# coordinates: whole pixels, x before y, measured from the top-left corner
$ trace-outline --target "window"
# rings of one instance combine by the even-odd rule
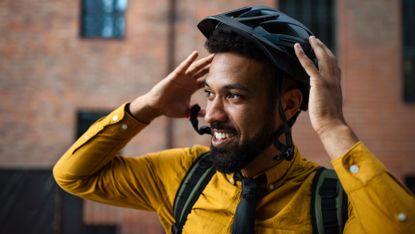
[[[85,38],[123,38],[125,34],[125,12],[128,4],[128,0],[82,0],[81,27],[81,36]]]
[[[415,1],[411,0],[402,0],[402,33],[403,43],[402,47],[403,59],[402,63],[403,67],[403,76],[404,80],[403,84],[404,94],[404,100],[407,102],[415,102],[415,34],[414,30],[415,26],[415,15],[413,14],[415,11]]]
[[[404,181],[405,185],[414,193],[415,193],[415,176],[407,176]]]
[[[336,49],[336,42],[335,44],[336,32],[335,28],[336,22],[336,15],[335,0],[279,0],[279,9],[283,12],[289,15],[303,23],[309,29],[335,53]]]
[[[93,123],[102,117],[103,117],[109,114],[111,112],[109,111],[86,111],[82,110],[77,112],[77,124],[76,139],[80,137]]]

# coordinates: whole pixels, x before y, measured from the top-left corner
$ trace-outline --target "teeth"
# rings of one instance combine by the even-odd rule
[[[216,138],[220,140],[225,139],[231,137],[231,134],[227,133],[219,132],[214,132],[215,138]]]

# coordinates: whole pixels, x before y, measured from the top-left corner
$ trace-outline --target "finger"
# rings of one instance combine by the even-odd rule
[[[214,55],[215,54],[212,54],[210,55],[198,60],[192,64],[191,65],[186,72],[186,75],[193,77],[202,69],[203,69],[212,62]],[[196,76],[195,78],[197,78]]]
[[[336,68],[338,67],[336,58],[329,48],[322,42],[318,39],[313,36],[314,37],[310,37],[310,43],[314,51],[319,62],[319,69],[320,73],[323,73],[336,71],[337,70],[332,68]]]
[[[315,77],[319,76],[319,72],[317,68],[316,68],[314,64],[311,60],[304,52],[300,44],[298,43],[297,42],[294,46],[295,53],[300,62],[300,63],[305,70],[307,74],[311,77]]]
[[[315,38],[316,42],[325,52],[325,53],[331,57],[335,57],[331,50],[319,39],[317,38]]]
[[[196,59],[198,57],[198,53],[197,51],[193,51],[185,60],[180,63],[178,67],[173,71],[176,73],[185,73],[186,71],[189,67]]]
[[[336,61],[335,57],[328,47],[322,42],[320,40],[313,36],[312,35],[309,39],[310,44],[319,62],[319,64],[323,65],[324,64],[331,64],[336,63]]]
[[[310,44],[319,62],[320,61],[326,61],[327,54],[323,47],[325,46],[321,43],[319,43],[315,37],[316,36],[310,36],[309,41]]]
[[[203,68],[201,69],[195,74],[193,76],[194,79],[198,79],[204,76],[208,73],[210,68],[210,64],[207,65]]]

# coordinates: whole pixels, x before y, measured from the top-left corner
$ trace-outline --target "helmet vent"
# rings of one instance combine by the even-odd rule
[[[306,34],[305,30],[304,30],[299,27],[295,25],[283,23],[269,22],[265,22],[260,25],[269,33],[276,34],[282,34],[298,37],[299,34],[304,36],[306,39],[308,36],[308,34]]]
[[[245,13],[250,11],[253,8],[249,7],[245,7],[247,8],[242,8],[238,10],[232,11],[224,14],[227,16],[233,18],[238,17]]]

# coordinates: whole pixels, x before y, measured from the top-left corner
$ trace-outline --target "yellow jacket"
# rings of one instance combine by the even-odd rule
[[[135,119],[125,112],[124,104],[106,117],[99,120],[81,137],[70,148],[56,164],[53,171],[57,183],[65,190],[80,197],[108,204],[157,212],[165,231],[169,234],[174,221],[172,206],[176,192],[188,169],[199,155],[210,149],[203,146],[194,146],[190,148],[172,149],[136,157],[122,157],[116,155],[131,138],[146,126]],[[346,153],[332,162],[349,199],[349,216],[344,233],[415,233],[415,200],[413,195],[393,177],[367,148],[360,141]],[[304,159],[296,149],[293,161],[284,161],[264,173],[266,180],[266,193],[258,202],[256,215],[256,233],[312,233],[312,228],[310,216],[311,184],[318,165]],[[242,184],[233,180],[233,175],[216,172],[189,214],[182,233],[230,233],[234,214],[240,198]]]

